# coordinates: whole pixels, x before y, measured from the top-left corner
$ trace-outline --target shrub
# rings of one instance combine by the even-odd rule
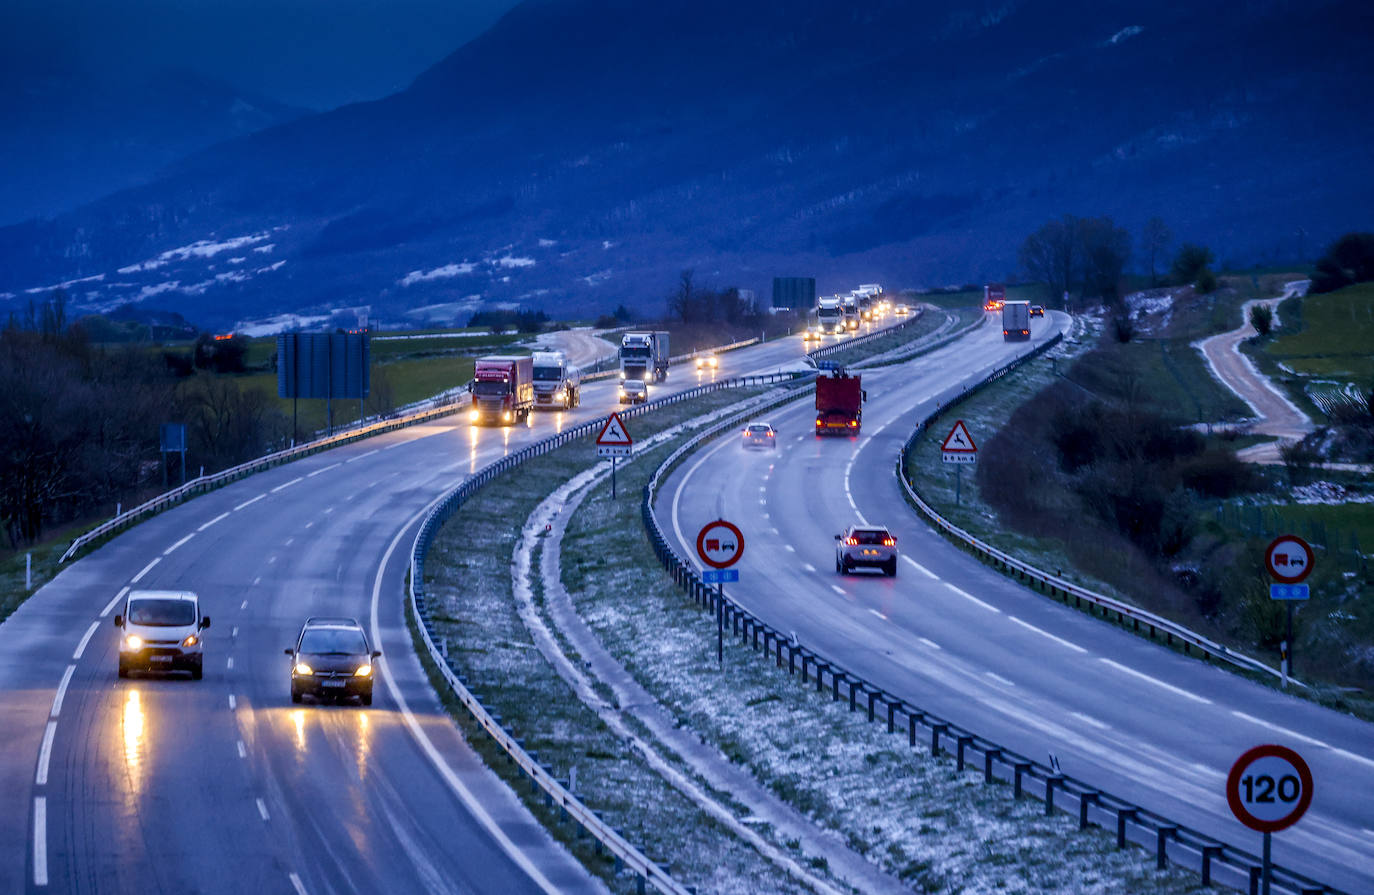
[[[1336,241],[1316,263],[1309,290],[1313,293],[1329,292],[1354,283],[1374,280],[1374,233],[1347,233]]]
[[[1170,278],[1177,285],[1185,285],[1194,284],[1214,260],[1213,254],[1208,247],[1186,242],[1179,250],[1171,266]],[[1204,291],[1199,286],[1199,292]]]
[[[1250,321],[1259,336],[1264,337],[1269,335],[1272,330],[1274,315],[1271,307],[1262,303],[1251,306]]]

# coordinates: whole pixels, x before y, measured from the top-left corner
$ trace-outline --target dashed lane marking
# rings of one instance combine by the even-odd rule
[[[837,585],[831,585],[832,590],[838,594],[842,596],[847,596],[846,591],[842,588]]]
[[[338,467],[342,465],[342,461],[341,461],[306,474],[307,479],[318,475]]]
[[[1327,743],[1286,728],[1247,714],[1238,710],[1233,710],[1232,715],[1277,733],[1320,747],[1328,747]]]
[[[99,626],[99,622],[92,622],[92,623],[80,641],[72,657],[75,660],[79,660],[82,656],[91,638]]]
[[[1008,616],[1009,620],[1031,631],[1054,641],[1066,647],[1079,653],[1087,653],[1086,649],[1078,645],[1052,634],[1018,618],[1013,616]]]
[[[1120,672],[1139,679],[1193,701],[1203,704],[1211,704],[1211,700],[1202,697],[1176,686],[1167,683],[1106,658],[1102,658],[1099,660]]]
[[[795,553],[795,547],[789,544],[785,544],[784,546],[787,551]]]
[[[227,669],[232,670],[234,666],[234,661],[233,657],[228,657],[226,665]]]
[[[46,797],[39,796],[34,798],[34,816],[33,867],[34,885],[38,887],[48,886],[47,847],[46,816]]]
[[[803,564],[803,566],[807,571],[813,573],[817,571],[816,567],[808,563]]]
[[[300,878],[296,873],[293,872],[289,874],[289,878],[297,895],[308,895]]]
[[[170,546],[163,552],[163,556],[169,555],[194,537],[195,533],[194,532],[187,535]]]
[[[378,453],[380,449],[374,449],[351,458],[342,462],[349,463],[365,458],[374,454]]]
[[[264,493],[235,506],[233,511],[238,511],[243,509],[250,505],[259,501],[265,498],[268,494]]]
[[[975,597],[950,583],[946,582],[945,587],[960,596],[987,610],[997,613],[1001,613],[1001,610]]]
[[[1008,687],[1015,687],[1015,684],[1007,679],[990,671],[985,671],[984,675],[994,681]]]
[[[262,820],[265,822],[269,820],[270,816],[264,801],[262,798],[256,798],[256,805]]]
[[[228,703],[230,710],[236,710],[236,696],[233,694],[228,694]]]
[[[106,617],[123,598],[128,592],[130,588],[126,586],[122,588],[100,613],[101,618]]]
[[[55,695],[50,714],[50,718],[57,718],[60,714],[68,686],[76,668],[76,665],[68,665],[65,671]]]
[[[48,780],[49,768],[53,741],[57,725],[55,721],[48,721],[40,749],[37,772],[35,779],[35,785],[40,786],[46,785]]]
[[[296,478],[270,489],[270,493],[277,493],[303,480],[303,477],[296,477]]]
[[[202,532],[226,518],[231,514],[229,512],[225,512],[206,522],[199,526],[198,525],[197,532]]]
[[[1110,726],[1088,715],[1078,712],[1073,712],[1070,714],[1092,727],[1103,730],[1110,729]]]
[[[246,758],[246,747],[243,741],[240,739],[237,743],[237,749],[239,757],[242,759]]]
[[[888,617],[882,612],[878,610],[870,608],[868,612],[882,620],[886,621]]]
[[[131,583],[136,584],[161,561],[161,557],[157,557],[151,561],[138,573],[131,579]]]
[[[903,554],[902,559],[917,570],[926,576],[934,580],[938,580],[938,576],[908,556],[904,555]]]
[[[929,647],[936,650],[940,650],[942,649],[939,644],[925,637],[918,637],[919,641]]]

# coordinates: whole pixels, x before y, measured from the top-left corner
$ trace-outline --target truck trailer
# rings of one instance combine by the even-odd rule
[[[563,351],[549,351],[533,353],[533,384],[536,408],[543,407],[569,409],[580,405],[580,373],[577,367],[569,363]]]
[[[1027,341],[1031,338],[1030,319],[1030,306],[1028,301],[1010,301],[1003,303],[1002,312],[1002,324],[1004,341]]]
[[[665,331],[648,332],[628,332],[623,335],[620,351],[620,379],[633,380],[662,382],[667,378],[669,361],[669,333]]]
[[[817,435],[858,435],[861,425],[861,407],[864,397],[859,374],[850,375],[841,367],[826,364],[822,361],[816,382],[815,402],[816,412],[815,430]]]
[[[820,332],[826,334],[838,334],[844,332],[844,322],[840,299],[837,295],[819,298],[817,308],[817,316]]]
[[[533,370],[533,358],[529,356],[488,356],[476,359],[474,379],[468,386],[472,396],[470,419],[475,423],[487,425],[506,425],[526,421],[534,405]]]

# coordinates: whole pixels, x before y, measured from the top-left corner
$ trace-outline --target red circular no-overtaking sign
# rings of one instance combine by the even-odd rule
[[[1274,540],[1268,547],[1265,554],[1267,568],[1273,578],[1281,584],[1296,584],[1306,579],[1312,570],[1315,557],[1312,549],[1306,541],[1294,535],[1282,535]]]
[[[1313,779],[1308,765],[1295,751],[1283,746],[1270,744],[1255,747],[1244,753],[1231,768],[1226,785],[1226,796],[1232,812],[1243,825],[1263,833],[1273,833],[1292,825],[1298,821],[1310,805],[1313,793]]]
[[[744,548],[744,539],[740,528],[722,518],[704,525],[697,536],[696,547],[698,555],[705,564],[717,569],[723,569],[733,565],[741,558]]]

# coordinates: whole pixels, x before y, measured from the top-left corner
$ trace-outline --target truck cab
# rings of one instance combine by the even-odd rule
[[[536,408],[546,407],[550,408],[569,409],[580,405],[580,374],[578,368],[569,363],[563,351],[533,353],[533,386]]]
[[[468,384],[472,399],[470,418],[474,423],[492,425],[508,425],[526,421],[534,405],[533,362],[531,356],[489,356],[476,359],[474,380]]]

